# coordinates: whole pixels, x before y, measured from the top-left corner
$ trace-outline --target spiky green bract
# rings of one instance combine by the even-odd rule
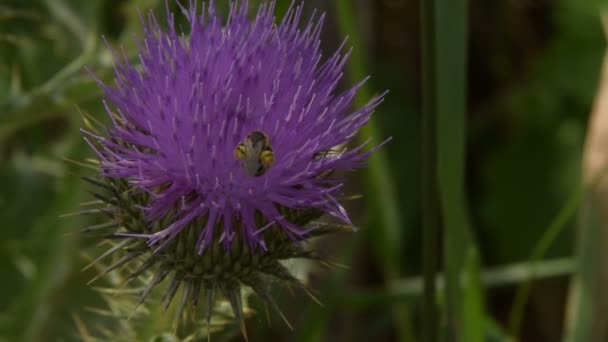
[[[298,288],[314,299],[309,289],[283,265],[283,261],[291,259],[309,259],[316,260],[326,265],[331,263],[308,248],[309,240],[319,236],[342,231],[351,231],[353,227],[324,223],[319,220],[322,214],[316,210],[297,210],[286,208],[279,208],[283,215],[302,226],[315,225],[315,229],[297,244],[279,228],[272,226],[263,231],[267,249],[251,249],[239,236],[227,251],[219,238],[200,255],[196,249],[197,233],[206,223],[207,217],[201,217],[189,224],[182,233],[160,250],[136,236],[140,234],[150,234],[161,230],[165,223],[174,219],[175,212],[170,212],[161,219],[152,224],[146,221],[140,207],[150,201],[150,194],[138,192],[124,180],[111,178],[96,179],[85,177],[86,181],[94,186],[93,196],[97,198],[98,211],[105,214],[110,220],[106,223],[84,228],[85,232],[98,234],[112,241],[112,247],[92,263],[114,256],[114,261],[103,269],[93,281],[114,270],[127,268],[131,270],[124,278],[125,282],[144,278],[146,282],[139,294],[135,309],[145,301],[156,287],[162,283],[164,288],[162,295],[163,307],[167,309],[180,289],[182,294],[178,304],[176,318],[185,321],[184,312],[189,311],[197,306],[201,306],[204,317],[209,323],[217,297],[221,296],[229,302],[245,336],[245,331],[241,293],[243,288],[249,288],[278,313],[288,323],[270,294],[272,286],[285,286]],[[257,222],[260,227],[269,225],[261,215],[257,215]],[[221,225],[216,225],[214,229],[221,230]]]

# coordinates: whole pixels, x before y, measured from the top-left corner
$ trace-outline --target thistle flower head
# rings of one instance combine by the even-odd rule
[[[325,59],[320,49],[320,37],[323,15],[300,26],[302,8],[293,4],[279,24],[273,19],[274,1],[261,5],[253,20],[248,19],[248,2],[232,1],[227,21],[222,22],[212,3],[199,12],[194,1],[180,9],[190,24],[187,32],[176,31],[173,14],[168,12],[167,30],[163,31],[152,13],[144,20],[145,36],[139,43],[139,57],[137,65],[115,52],[115,85],[99,83],[105,92],[106,106],[111,122],[108,130],[86,129],[87,141],[99,157],[100,179],[87,179],[99,188],[100,210],[111,217],[111,222],[84,230],[110,229],[115,245],[100,258],[117,253],[123,254],[101,274],[128,264],[137,264],[127,279],[135,279],[152,271],[138,303],[142,303],[152,289],[167,277],[171,279],[162,297],[167,307],[183,283],[182,308],[187,299],[195,306],[203,289],[209,318],[216,288],[220,290],[242,323],[241,285],[249,287],[275,308],[268,285],[275,281],[298,286],[310,294],[306,287],[288,271],[280,261],[293,258],[321,259],[301,245],[310,238],[352,227],[346,212],[339,201],[344,181],[331,173],[336,170],[350,170],[361,167],[372,151],[362,152],[362,145],[350,151],[343,147],[370,118],[372,111],[383,100],[381,95],[358,110],[350,110],[354,96],[363,83],[342,92],[337,91],[349,53],[339,50]],[[311,222],[327,213],[346,223],[342,226]]]
[[[113,86],[102,84],[108,104],[107,109],[113,121],[107,137],[94,136],[102,147],[97,149],[104,176],[129,180],[129,184],[152,195],[152,199],[143,209],[149,222],[155,222],[170,213],[174,219],[156,233],[141,236],[149,239],[149,244],[161,247],[180,233],[197,218],[208,217],[198,233],[197,248],[199,253],[214,240],[217,225],[221,223],[220,238],[227,248],[238,234],[251,247],[266,248],[261,231],[272,225],[279,227],[294,240],[299,240],[308,230],[288,220],[279,208],[316,209],[349,223],[347,214],[336,198],[342,187],[341,179],[322,176],[332,170],[349,170],[359,167],[369,154],[356,149],[351,151],[334,151],[335,147],[349,141],[368,120],[374,108],[382,99],[378,97],[359,110],[351,111],[352,100],[360,85],[341,93],[336,92],[348,55],[338,51],[323,62],[319,39],[323,18],[312,19],[300,30],[301,7],[293,7],[279,24],[274,23],[274,2],[261,6],[253,20],[248,19],[247,1],[232,2],[228,18],[224,25],[212,6],[199,14],[194,2],[182,10],[191,25],[188,32],[176,32],[173,13],[168,15],[168,30],[163,32],[152,13],[148,17],[139,56],[140,67],[133,66],[126,58],[116,57],[116,82]],[[260,228],[255,215],[261,215],[268,224]]]

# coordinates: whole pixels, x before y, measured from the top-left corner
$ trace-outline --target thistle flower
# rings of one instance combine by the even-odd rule
[[[279,261],[292,258],[319,258],[302,244],[314,237],[353,226],[341,202],[343,180],[332,172],[360,168],[374,149],[363,153],[363,145],[349,151],[343,148],[369,119],[382,96],[372,99],[366,106],[354,111],[350,110],[355,94],[364,81],[344,92],[337,91],[349,53],[341,47],[324,61],[320,48],[320,34],[324,16],[314,17],[299,29],[303,7],[292,5],[280,23],[274,23],[274,1],[261,5],[254,19],[248,20],[248,1],[232,1],[228,18],[224,24],[211,4],[200,12],[193,0],[187,8],[179,6],[190,24],[189,32],[177,32],[173,14],[167,10],[167,30],[163,31],[152,13],[144,24],[145,37],[139,43],[139,67],[115,52],[115,85],[99,83],[105,94],[105,106],[112,123],[105,133],[92,129],[84,130],[87,141],[99,158],[100,180],[88,179],[102,190],[97,194],[112,222],[103,226],[118,243],[106,254],[125,253],[107,272],[136,259],[142,259],[140,267],[131,275],[133,279],[152,267],[157,271],[140,297],[142,302],[153,287],[172,273],[172,278],[163,297],[168,305],[180,285],[184,284],[183,295],[196,305],[203,287],[208,309],[213,301],[215,289],[219,289],[231,303],[238,319],[242,321],[241,286],[246,284],[276,309],[268,288],[275,280],[306,289]],[[327,225],[316,221],[324,213],[343,221],[344,225]]]

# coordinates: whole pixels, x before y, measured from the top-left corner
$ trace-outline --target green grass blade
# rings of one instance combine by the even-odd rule
[[[369,167],[364,171],[365,189],[365,197],[367,206],[378,222],[373,225],[375,231],[369,232],[378,263],[382,266],[385,279],[390,280],[399,276],[403,268],[400,252],[402,248],[402,233],[403,227],[402,220],[398,206],[398,201],[386,153],[382,149],[373,154],[369,162]],[[348,65],[348,73],[352,83],[357,82],[367,76],[366,71],[366,63],[362,54],[364,50],[360,39],[352,2],[345,0],[337,0],[333,2],[339,28],[341,35],[348,35],[350,43],[355,46]],[[411,330],[406,306],[400,305],[395,307],[394,313],[398,330],[402,339],[411,339]],[[383,138],[373,118],[361,131],[360,137],[362,141],[370,140],[377,143]],[[355,97],[355,106],[365,105],[372,96],[368,86],[364,86]]]
[[[440,229],[438,196],[437,192],[436,153],[437,90],[436,66],[437,46],[435,41],[436,37],[436,0],[421,1],[421,50],[422,72],[422,203],[422,234],[423,238],[422,255],[423,264],[424,292],[422,312],[422,336],[424,341],[432,342],[437,340],[438,332],[438,318],[436,298],[435,278],[438,266],[439,236]]]
[[[378,212],[380,222],[373,233],[376,239],[377,252],[386,267],[386,272],[392,276],[398,274],[401,267],[401,260],[398,252],[402,246],[400,245],[403,227],[393,180],[389,167],[388,159],[384,150],[380,149],[371,156],[368,168],[364,171],[366,184],[365,198],[371,212]],[[358,82],[367,76],[364,58],[362,54],[364,50],[358,33],[351,1],[338,0],[334,2],[341,35],[348,35],[349,39],[354,48],[348,64],[348,72],[351,83]],[[384,139],[378,128],[374,118],[360,131],[360,142],[371,140],[372,144]],[[368,86],[363,86],[355,98],[355,106],[359,107],[365,105],[373,95]]]
[[[575,258],[560,258],[540,261],[531,266],[529,262],[514,263],[496,267],[478,270],[477,258],[476,254],[470,253],[467,260],[465,271],[461,276],[464,292],[471,291],[475,288],[491,289],[517,285],[526,281],[571,276],[579,269]],[[387,288],[376,288],[360,289],[347,293],[342,293],[340,301],[349,307],[359,309],[386,305],[396,300],[412,302],[416,300],[423,295],[423,279],[419,277],[397,279],[390,283]],[[445,277],[441,273],[436,276],[437,290],[442,291],[445,287]]]
[[[529,260],[531,272],[536,273],[536,266],[539,260],[543,258],[553,243],[571,220],[575,217],[583,199],[586,189],[584,186],[579,186],[572,194],[563,208],[558,213],[541,237],[532,254]],[[509,319],[509,333],[513,336],[518,336],[524,313],[525,306],[532,284],[534,277],[532,277],[520,285],[516,293]]]
[[[480,263],[478,258],[467,260],[467,252],[475,253],[470,234],[470,227],[465,189],[466,94],[467,18],[467,0],[443,1],[437,0],[435,11],[435,68],[436,105],[437,172],[439,184],[439,193],[444,232],[443,237],[443,262],[446,278],[446,312],[449,336],[455,340],[466,341],[473,341],[472,337],[467,335],[468,328],[478,323],[483,316],[483,309],[480,302],[463,303],[468,297],[461,294],[472,294],[469,290],[462,289],[459,280],[467,262]],[[469,271],[480,266],[468,265]],[[473,308],[474,303],[479,304]]]

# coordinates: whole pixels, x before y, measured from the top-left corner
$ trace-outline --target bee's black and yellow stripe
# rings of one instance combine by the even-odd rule
[[[266,134],[260,131],[253,131],[247,135],[243,140],[234,150],[235,158],[241,162],[246,173],[250,176],[262,176],[268,169],[274,165],[275,160],[274,153],[270,144],[270,140]]]

